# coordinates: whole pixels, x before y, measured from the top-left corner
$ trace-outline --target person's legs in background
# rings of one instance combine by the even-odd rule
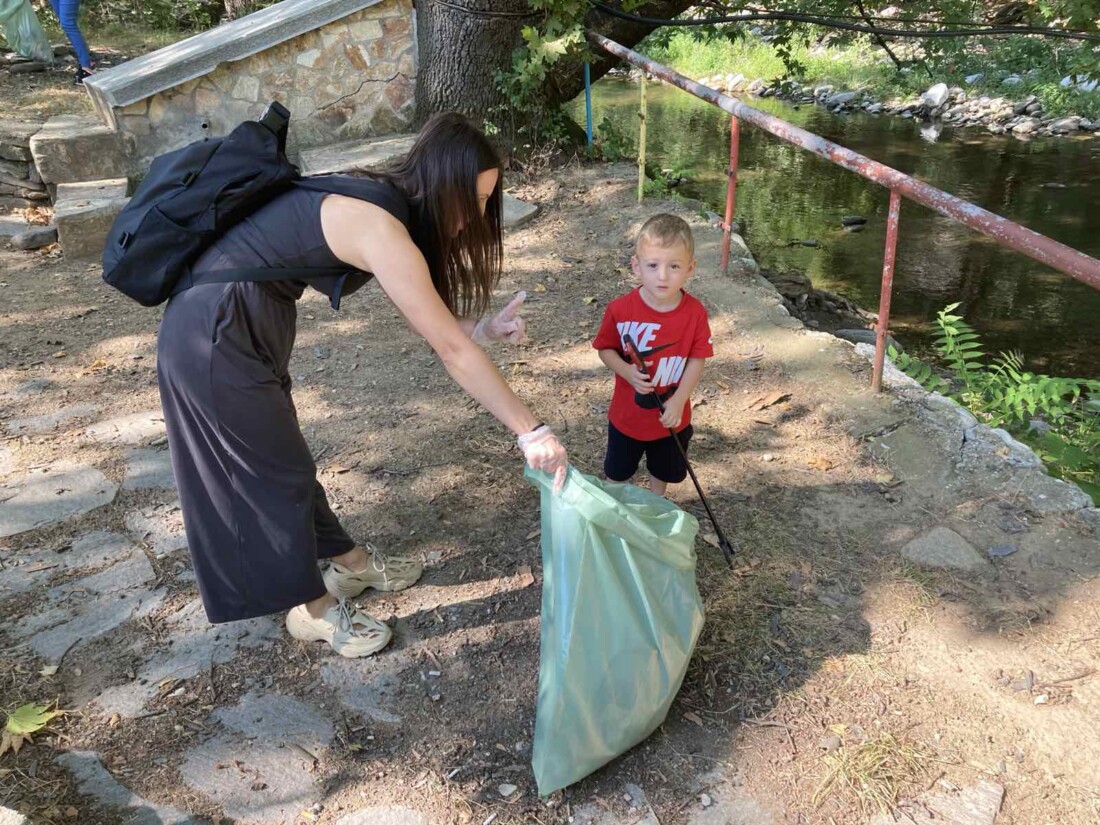
[[[80,0],[49,0],[51,6],[58,18],[62,29],[70,41],[74,49],[78,63],[76,79],[79,84],[84,78],[92,73],[92,60],[91,55],[78,23]]]

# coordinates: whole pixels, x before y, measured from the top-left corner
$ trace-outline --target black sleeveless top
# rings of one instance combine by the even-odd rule
[[[292,279],[260,282],[260,286],[277,298],[291,302],[298,301],[308,285],[328,296],[333,309],[339,309],[341,298],[358,290],[372,278],[373,274],[352,269],[334,255],[324,238],[320,215],[321,203],[328,193],[295,186],[230,228],[202,253],[191,269],[195,274],[237,268],[321,268],[344,269],[346,273],[312,278],[308,280]],[[380,206],[408,226],[410,211],[403,194],[388,184],[363,178],[340,177],[354,187],[357,197]]]

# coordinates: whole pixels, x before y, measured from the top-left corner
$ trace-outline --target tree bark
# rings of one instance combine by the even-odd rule
[[[416,88],[416,115],[419,123],[433,114],[444,111],[458,111],[479,120],[485,118],[492,108],[502,101],[495,79],[496,73],[510,69],[513,51],[522,44],[523,25],[537,25],[542,14],[532,12],[525,0],[448,0],[445,4],[435,0],[418,0],[416,10],[419,63]]]
[[[543,13],[533,13],[525,0],[416,0],[419,59],[416,95],[418,123],[441,111],[460,111],[478,120],[485,119],[493,107],[503,104],[495,79],[496,72],[510,70],[514,51],[523,44],[522,28],[541,23]],[[580,63],[563,59],[554,65],[544,84],[542,95],[546,106],[554,106],[572,99],[584,89]],[[632,48],[656,27],[612,18],[590,10],[585,26]],[[653,0],[635,11],[640,15],[661,18],[674,17],[692,5],[691,0]],[[592,64],[592,80],[601,77],[619,61],[603,55]]]

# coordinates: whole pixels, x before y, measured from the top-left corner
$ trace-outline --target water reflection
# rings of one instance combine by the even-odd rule
[[[1094,377],[1100,373],[1100,293],[918,205],[903,200],[892,312],[907,341],[927,344],[927,321],[948,302],[962,301],[964,315],[981,331],[990,351],[1021,349],[1031,370]],[[857,114],[837,117],[816,106],[794,107],[766,98],[751,104],[1099,258],[1100,254],[1100,138],[1077,138],[1022,141],[894,118]],[[821,287],[842,293],[866,307],[877,308],[888,196],[884,189],[748,126],[742,130],[737,212],[750,245],[763,266],[804,271]],[[692,169],[684,194],[724,204],[724,166],[728,151],[728,116],[672,87],[649,85],[648,154],[661,166]],[[594,85],[594,122],[608,117],[623,134],[637,135],[637,84],[607,78]],[[864,232],[844,232],[841,217],[859,214],[869,219]],[[810,237],[820,242],[817,249],[787,244]],[[573,112],[583,123],[583,100]]]

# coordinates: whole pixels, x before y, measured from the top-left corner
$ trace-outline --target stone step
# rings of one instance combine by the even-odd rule
[[[379,169],[404,156],[411,148],[416,138],[416,134],[400,134],[367,139],[302,150],[299,156],[298,164],[302,175],[313,175],[362,170]]]
[[[538,213],[540,208],[537,204],[527,203],[507,193],[504,193],[502,203],[502,219],[504,228],[512,229],[517,228],[531,221]]]
[[[400,134],[343,143],[301,151],[297,162],[303,175],[313,175],[364,170],[379,169],[404,156],[415,142],[416,134]],[[533,219],[540,209],[537,205],[526,203],[505,192],[503,199],[503,220],[505,228],[516,228]]]
[[[115,132],[101,123],[95,116],[59,115],[49,119],[39,131],[30,138],[30,149],[39,174],[46,184],[53,185],[127,177],[134,173],[132,140],[128,137]]]
[[[99,257],[102,253],[107,234],[115,218],[128,201],[128,180],[124,177],[80,183],[66,183],[58,186],[55,204],[55,222],[61,247],[66,258],[75,259]]]
[[[0,244],[5,244],[10,242],[13,238],[23,234],[32,228],[32,225],[28,223],[25,219],[19,216],[0,215]]]

